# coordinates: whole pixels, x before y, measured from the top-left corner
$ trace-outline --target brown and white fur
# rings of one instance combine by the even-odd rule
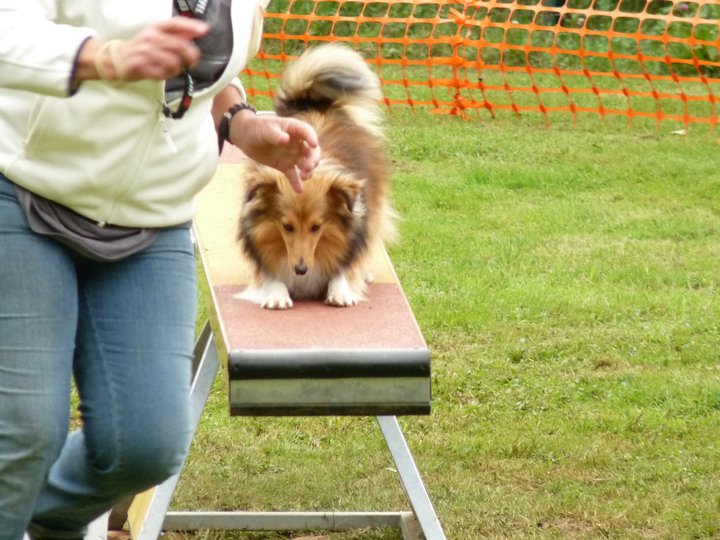
[[[381,127],[380,99],[381,95],[379,80],[358,53],[344,46],[328,44],[311,48],[290,66],[284,74],[274,102],[275,114],[301,119],[312,125],[318,133],[322,154],[319,164],[304,186],[301,195],[294,192],[284,174],[247,159],[243,172],[246,184],[241,208],[238,239],[252,269],[252,279],[248,288],[238,296],[270,309],[289,309],[294,300],[321,299],[332,306],[354,306],[366,296],[366,283],[372,279],[365,266],[372,247],[394,238],[394,213],[389,202],[390,164]]]

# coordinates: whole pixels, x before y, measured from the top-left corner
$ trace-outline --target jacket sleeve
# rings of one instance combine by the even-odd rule
[[[91,28],[77,27],[52,22],[55,15],[55,1],[45,0],[0,0],[0,87],[23,90],[51,96],[64,97],[72,94],[71,82],[77,54],[86,40],[96,34]]]

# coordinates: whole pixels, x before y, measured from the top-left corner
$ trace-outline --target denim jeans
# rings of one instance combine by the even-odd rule
[[[13,185],[0,174],[0,540],[20,540],[25,530],[55,538],[80,537],[88,523],[126,496],[141,491],[178,472],[191,439],[189,396],[196,302],[195,260],[189,228],[166,228],[149,248],[120,262],[100,263],[82,258],[60,244],[31,232],[15,197]],[[69,434],[72,378],[77,389],[82,427]]]

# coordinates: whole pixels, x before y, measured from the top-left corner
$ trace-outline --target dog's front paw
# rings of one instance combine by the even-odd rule
[[[325,300],[326,304],[337,307],[351,307],[357,305],[362,298],[354,293],[348,294],[328,294]]]
[[[261,307],[266,309],[277,310],[282,310],[289,309],[293,307],[293,303],[289,296],[285,297],[276,297],[268,298],[261,303]]]
[[[351,307],[356,305],[364,298],[352,289],[344,275],[342,275],[332,279],[328,286],[328,293],[325,300],[326,304],[338,307]]]
[[[265,290],[265,296],[260,304],[262,308],[277,310],[285,310],[293,307],[293,303],[290,297],[287,287],[281,283],[276,283],[271,287],[267,287]]]
[[[264,283],[259,286],[250,287],[244,291],[236,295],[237,298],[250,301],[266,309],[281,310],[292,308],[293,304],[287,287],[281,282]]]

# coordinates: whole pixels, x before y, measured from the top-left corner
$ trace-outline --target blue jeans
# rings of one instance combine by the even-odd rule
[[[82,258],[60,244],[30,232],[11,183],[0,174],[0,540],[21,540],[26,529],[55,538],[71,538],[81,536],[87,524],[125,497],[159,483],[179,471],[191,438],[189,393],[196,307],[196,266],[189,228],[178,227],[164,230],[149,248],[120,262],[100,263]],[[82,428],[69,434],[71,382],[73,378],[78,392]]]

